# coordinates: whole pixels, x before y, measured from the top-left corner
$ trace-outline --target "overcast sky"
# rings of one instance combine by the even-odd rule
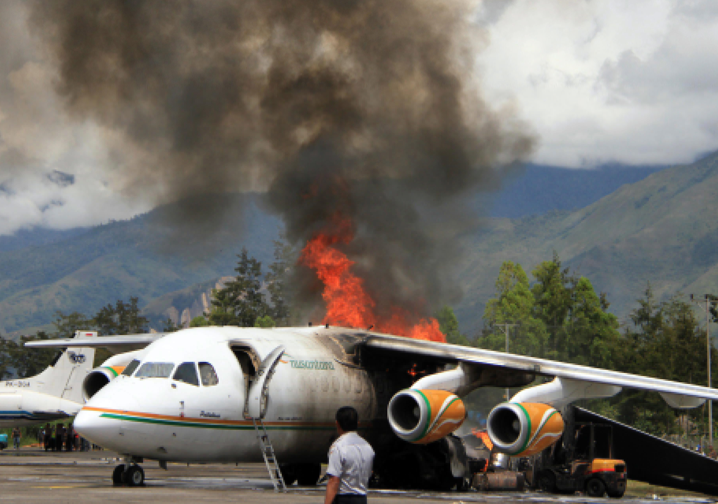
[[[496,0],[481,3],[476,13],[477,35],[483,50],[476,54],[482,91],[493,108],[512,110],[527,123],[539,139],[533,162],[579,168],[613,161],[631,164],[663,164],[688,162],[705,153],[718,149],[718,1],[662,1]],[[112,134],[91,123],[78,122],[66,116],[53,89],[54,69],[25,23],[26,12],[21,0],[3,0],[0,4],[0,218],[0,235],[25,227],[71,228],[131,217],[150,208],[150,202],[116,190],[107,142],[113,142]]]

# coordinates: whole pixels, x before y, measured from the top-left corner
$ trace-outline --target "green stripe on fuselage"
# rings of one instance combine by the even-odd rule
[[[99,416],[102,418],[107,418],[135,422],[183,427],[230,430],[254,430],[253,425],[229,425],[223,424],[201,423],[167,420],[104,413]],[[304,430],[317,431],[321,430],[328,431],[333,431],[337,428],[333,426],[302,426],[298,425],[274,426],[269,425],[264,427],[267,430]]]

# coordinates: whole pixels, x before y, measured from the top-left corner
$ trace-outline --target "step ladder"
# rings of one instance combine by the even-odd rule
[[[281,491],[286,493],[287,490],[284,479],[276,459],[275,453],[262,419],[252,418],[253,425],[258,439],[265,463],[275,490],[275,492]]]

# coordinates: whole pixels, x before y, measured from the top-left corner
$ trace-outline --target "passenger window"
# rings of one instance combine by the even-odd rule
[[[166,378],[170,376],[174,367],[174,363],[152,362],[147,362],[142,365],[134,377],[143,378]]]
[[[199,382],[196,369],[195,364],[190,362],[180,364],[174,374],[173,379],[177,381],[181,381],[195,386],[199,386]]]
[[[136,370],[140,363],[140,361],[135,359],[136,360],[132,360],[130,364],[126,367],[125,368],[121,374],[125,376],[131,376],[134,371]]]
[[[203,361],[202,363],[199,363],[199,368],[200,374],[202,381],[203,386],[212,386],[218,384],[218,378],[216,373],[212,365]]]

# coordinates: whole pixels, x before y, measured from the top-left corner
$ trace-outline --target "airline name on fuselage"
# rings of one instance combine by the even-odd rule
[[[291,366],[293,368],[303,369],[318,370],[334,370],[333,362],[328,361],[306,360],[290,360]]]
[[[201,411],[200,413],[200,417],[211,418],[221,418],[221,415],[218,414],[213,412],[209,412]]]

